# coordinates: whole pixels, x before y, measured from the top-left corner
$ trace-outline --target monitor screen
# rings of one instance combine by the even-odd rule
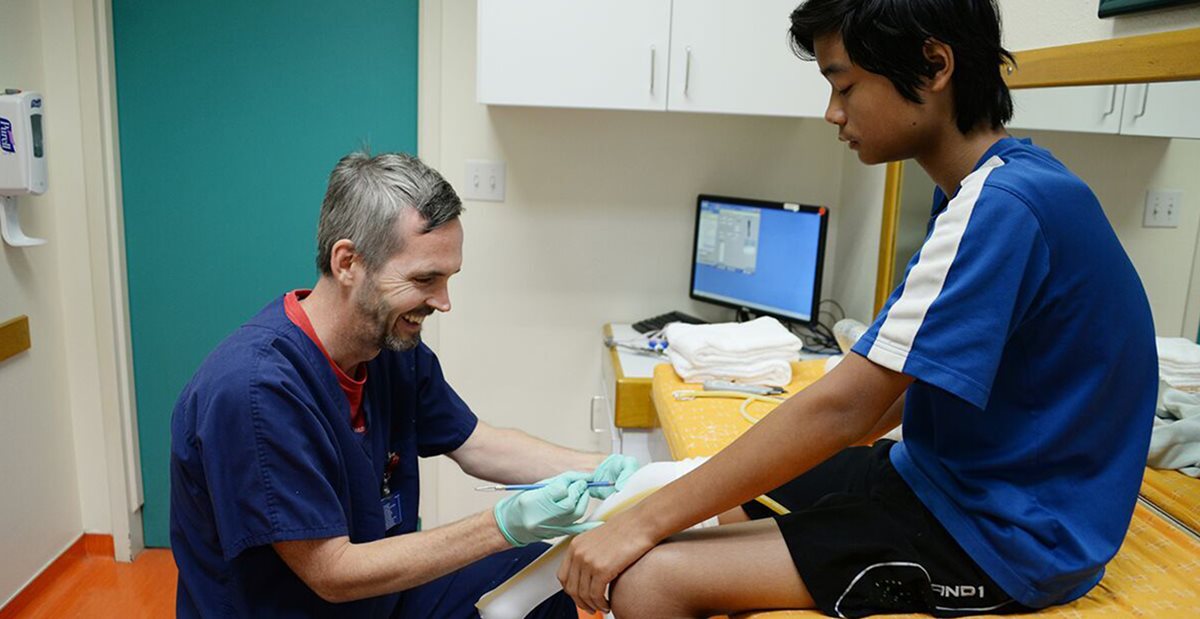
[[[699,195],[697,207],[690,296],[695,299],[737,308],[741,308],[795,322],[811,323],[816,319],[820,290],[828,211],[823,207],[706,195]]]

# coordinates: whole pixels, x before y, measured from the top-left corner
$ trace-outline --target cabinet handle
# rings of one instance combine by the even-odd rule
[[[1102,117],[1106,117],[1112,114],[1115,110],[1116,99],[1117,91],[1117,85],[1111,85],[1110,99],[1107,108]]]
[[[1139,110],[1133,117],[1135,119],[1140,118],[1145,115],[1147,110],[1148,96],[1150,85],[1146,83],[1143,87],[1143,93]]]
[[[649,91],[650,95],[654,95],[655,73],[655,61],[656,51],[653,45],[650,48],[650,78]]]
[[[604,399],[604,396],[597,395],[592,397],[590,404],[589,419],[589,428],[591,432],[599,434],[605,431],[603,428],[597,428],[595,422],[596,402]]]
[[[690,46],[685,48],[686,53],[685,56],[685,71],[683,92],[685,96],[688,96],[690,83],[690,70],[692,53]]]

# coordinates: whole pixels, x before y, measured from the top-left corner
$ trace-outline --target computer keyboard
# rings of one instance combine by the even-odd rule
[[[661,330],[668,324],[672,322],[681,322],[691,324],[706,324],[708,321],[677,311],[673,311],[636,322],[632,325],[633,329],[640,333],[646,333]]]

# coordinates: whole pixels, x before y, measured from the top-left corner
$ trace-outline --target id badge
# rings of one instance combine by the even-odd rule
[[[398,494],[390,494],[381,499],[381,503],[385,526],[385,530],[389,530],[398,525],[402,522],[401,502]]]

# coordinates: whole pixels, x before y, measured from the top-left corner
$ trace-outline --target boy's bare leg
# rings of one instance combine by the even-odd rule
[[[773,518],[685,532],[669,538],[642,557],[614,582],[610,591],[613,613],[620,619],[651,617],[656,619],[701,617],[759,609],[814,608],[814,602],[797,572],[782,536]]]

